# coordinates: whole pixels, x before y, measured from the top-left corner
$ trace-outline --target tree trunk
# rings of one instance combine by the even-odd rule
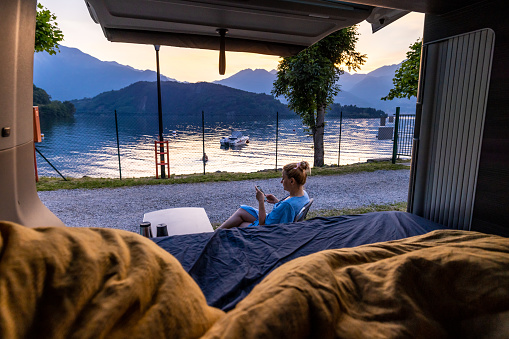
[[[315,128],[313,130],[314,152],[314,167],[320,167],[324,165],[324,146],[323,139],[324,135],[325,105],[318,105],[316,120]]]

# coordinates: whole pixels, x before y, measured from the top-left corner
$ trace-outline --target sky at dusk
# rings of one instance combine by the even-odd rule
[[[41,4],[53,12],[57,17],[57,22],[64,35],[64,46],[77,48],[84,52],[103,61],[113,61],[142,70],[148,69],[156,70],[154,45],[144,45],[110,42],[105,37],[99,24],[95,24],[90,16],[83,0],[38,0]],[[160,63],[161,73],[176,80],[192,82],[222,80],[246,68],[271,70],[277,67],[280,57],[237,52],[226,52],[226,74],[222,76],[218,74],[218,51],[161,46],[160,53]],[[372,35],[370,24],[364,21],[359,26],[360,37],[357,46],[357,51],[368,55],[367,61],[358,73],[367,73],[384,65],[398,64],[404,59],[410,45],[422,36],[424,15],[419,13],[411,13]]]

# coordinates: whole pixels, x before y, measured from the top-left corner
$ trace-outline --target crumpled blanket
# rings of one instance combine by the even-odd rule
[[[176,257],[181,263],[183,267],[198,284],[205,296],[209,305],[228,311],[234,308],[236,304],[247,296],[255,286],[276,268],[294,259],[324,250],[351,247],[379,242],[396,240],[424,234],[445,227],[407,212],[386,211],[363,214],[313,219],[295,223],[236,228],[209,233],[191,234],[152,239],[160,246]]]
[[[0,337],[5,338],[215,338],[477,338],[509,337],[509,239],[473,232],[450,230],[438,230],[420,236],[345,249],[328,250],[295,259],[274,270],[227,314],[207,305],[199,287],[172,256],[151,241],[133,233],[111,229],[45,228],[30,229],[14,224],[0,222]]]
[[[218,319],[224,314],[221,310],[207,306],[205,298],[198,286],[184,270],[175,258],[148,239],[131,232],[117,230],[93,228],[28,228],[8,222],[0,222],[0,338],[198,338]]]
[[[473,232],[450,230],[439,230],[421,236],[346,249],[328,250],[293,260],[275,270],[253,289],[249,295],[217,322],[203,338],[455,338],[509,338],[509,239]]]

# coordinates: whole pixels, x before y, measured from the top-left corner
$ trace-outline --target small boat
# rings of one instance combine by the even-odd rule
[[[242,132],[238,131],[234,131],[229,137],[225,137],[221,138],[220,143],[223,146],[235,146],[249,143],[249,137],[242,134]]]

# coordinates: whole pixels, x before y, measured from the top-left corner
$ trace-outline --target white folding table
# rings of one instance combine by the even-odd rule
[[[193,207],[185,207],[181,208],[173,208],[154,211],[146,213],[144,215],[143,222],[150,222],[153,236],[156,237],[157,231],[157,225],[163,223],[167,225],[168,234],[169,236],[174,235],[198,233],[210,232],[214,231],[209,219],[204,209],[205,208]]]

